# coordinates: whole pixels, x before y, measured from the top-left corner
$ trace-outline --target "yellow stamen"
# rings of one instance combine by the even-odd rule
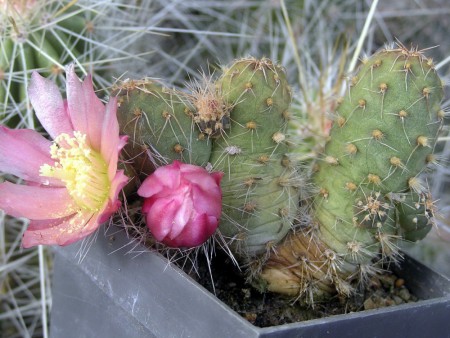
[[[108,167],[105,161],[100,154],[89,147],[86,143],[86,135],[76,131],[73,138],[64,133],[56,137],[50,149],[51,158],[56,160],[53,166],[45,164],[40,167],[40,175],[59,179],[64,182],[69,193],[74,200],[81,209],[87,210],[95,212],[100,210],[109,195],[110,187],[110,183],[108,175]]]

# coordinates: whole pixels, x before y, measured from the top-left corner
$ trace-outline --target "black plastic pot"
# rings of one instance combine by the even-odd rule
[[[76,254],[81,246],[77,244],[56,250],[52,292],[51,337],[56,338],[106,337],[110,338],[177,337],[209,338],[232,337],[334,337],[378,337],[382,338],[395,337],[428,337],[438,338],[450,337],[450,281],[411,258],[406,258],[397,274],[409,282],[408,288],[423,301],[385,308],[266,328],[259,328],[252,325],[194,281],[181,270],[169,264],[166,259],[141,247],[134,248],[133,253],[129,254],[130,240],[121,232],[113,236],[100,235],[80,264]]]

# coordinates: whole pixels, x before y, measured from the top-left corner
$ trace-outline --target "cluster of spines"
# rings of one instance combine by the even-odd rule
[[[427,166],[442,122],[442,110],[439,105],[443,94],[441,81],[435,72],[433,63],[419,51],[400,48],[382,50],[364,61],[358,72],[350,81],[350,87],[337,109],[330,137],[313,178],[318,194],[313,200],[311,228],[318,229],[307,234],[303,233],[293,234],[277,249],[277,254],[270,258],[262,276],[268,284],[269,289],[293,295],[309,293],[313,284],[317,294],[330,291],[323,284],[333,287],[337,292],[345,295],[351,292],[350,283],[354,278],[363,283],[379,268],[371,262],[381,254],[381,261],[401,258],[398,243],[401,239],[416,240],[424,236],[430,228],[433,207],[428,191],[419,177]],[[274,277],[279,269],[288,269],[292,280],[302,273],[290,261],[290,267],[279,263],[281,259],[289,262],[292,255],[306,257],[307,262],[315,262],[315,268],[311,268],[314,276],[306,283],[303,278],[297,278],[298,284],[285,289]],[[406,198],[392,198],[400,195]],[[335,257],[332,264],[329,257]]]
[[[187,97],[195,109],[193,113],[193,118],[195,123],[202,132],[210,138],[216,138],[223,134],[224,130],[228,130],[230,126],[230,112],[232,107],[225,99],[221,92],[221,88],[211,79],[211,76],[207,76],[204,74],[201,82],[197,81],[192,82],[189,86],[187,94]]]

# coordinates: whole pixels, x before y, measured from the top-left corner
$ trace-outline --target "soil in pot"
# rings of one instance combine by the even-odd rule
[[[406,286],[407,281],[391,272],[380,276],[373,277],[366,289],[350,298],[344,299],[337,297],[325,302],[316,302],[313,307],[301,304],[301,302],[272,293],[261,293],[246,282],[241,272],[224,253],[218,252],[208,264],[207,260],[202,256],[197,257],[195,269],[185,264],[183,268],[191,277],[252,324],[259,327],[268,327],[314,319],[335,315],[402,304],[419,301],[417,297],[411,293]]]
[[[236,312],[252,324],[258,327],[267,327],[327,317],[329,316],[380,308],[418,301],[419,299],[407,288],[408,280],[389,271],[389,267],[384,267],[387,273],[373,277],[367,288],[349,298],[335,297],[324,302],[315,301],[313,307],[275,293],[261,293],[246,282],[245,275],[223,251],[217,250],[208,258],[200,251],[191,250],[189,253],[165,248],[156,243],[142,221],[138,218],[138,222],[133,222],[134,226],[128,226],[126,229],[130,237],[137,239],[151,250],[156,250],[167,256],[170,261],[188,274],[197,282]]]

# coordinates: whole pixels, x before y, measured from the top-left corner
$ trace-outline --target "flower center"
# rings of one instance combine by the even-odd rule
[[[91,211],[99,211],[108,197],[110,188],[110,183],[108,175],[108,166],[100,154],[89,147],[86,143],[86,135],[76,131],[73,138],[63,133],[56,137],[50,149],[51,158],[57,160],[53,166],[45,164],[40,167],[40,175],[59,179],[64,182],[69,193],[80,208]]]

